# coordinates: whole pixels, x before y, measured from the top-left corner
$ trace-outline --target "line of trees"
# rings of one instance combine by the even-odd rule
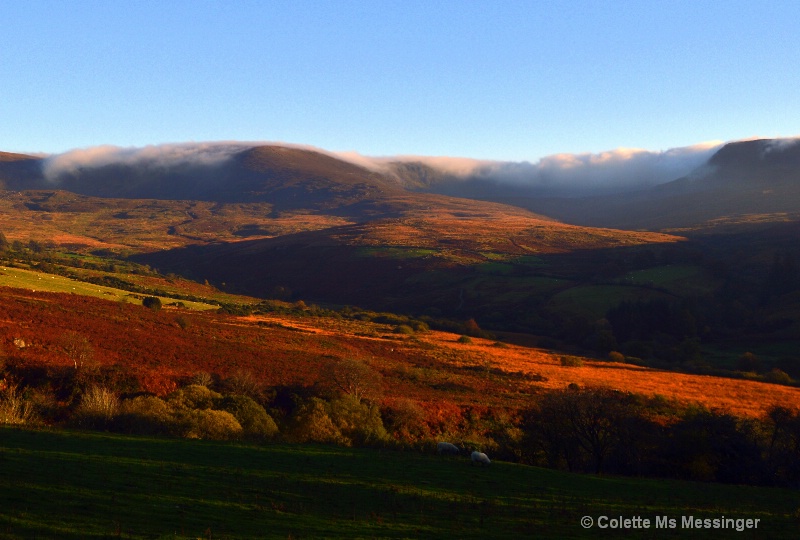
[[[545,395],[536,406],[525,413],[522,461],[532,464],[581,472],[667,477],[731,483],[795,486],[800,485],[800,411],[778,406],[772,407],[764,419],[738,418],[726,413],[691,407],[678,410],[667,401],[603,388],[574,388]]]

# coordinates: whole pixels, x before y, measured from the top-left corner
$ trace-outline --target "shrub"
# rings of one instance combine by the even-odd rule
[[[123,432],[148,435],[169,434],[179,434],[175,428],[175,421],[166,402],[156,396],[139,396],[132,399],[122,401],[117,415],[113,423],[116,430]]]
[[[177,420],[182,429],[182,437],[218,440],[228,440],[240,437],[243,432],[242,426],[230,412],[206,409],[202,410],[181,411],[178,415]]]
[[[254,398],[260,397],[262,388],[261,383],[253,373],[247,370],[237,369],[224,381],[224,385],[229,393],[239,395],[244,395]]]
[[[323,400],[318,398],[311,398],[311,400],[300,407],[293,419],[292,436],[297,442],[309,442],[332,443],[349,445],[350,441],[344,437],[339,429],[334,423],[328,413],[327,403]]]
[[[233,395],[222,398],[217,404],[217,408],[230,413],[234,416],[241,426],[245,436],[259,439],[274,437],[278,432],[278,427],[273,419],[262,406],[249,397],[241,395]]]
[[[418,320],[414,320],[409,323],[415,332],[426,332],[430,330],[429,325],[423,321]]]
[[[177,324],[181,329],[185,330],[189,328],[190,324],[189,320],[185,317],[181,315],[175,318],[176,325]],[[182,303],[178,302],[180,303],[176,303],[177,308],[178,307],[185,307],[185,305],[181,305]]]
[[[357,400],[351,396],[345,396],[331,402],[328,407],[330,417],[343,436],[348,440],[348,444],[365,445],[380,443],[385,441],[389,438],[382,421],[379,410],[376,406],[371,406]]]
[[[579,357],[573,356],[560,356],[560,362],[562,366],[571,367],[582,367],[584,364],[583,360]]]
[[[201,371],[195,374],[191,379],[191,384],[205,387],[210,388],[213,384],[214,380],[211,374],[207,372]]]
[[[621,353],[617,351],[612,351],[608,353],[608,360],[612,362],[621,363],[625,362],[625,356]]]
[[[630,356],[626,356],[625,359],[625,363],[636,365],[644,367],[649,367],[649,362],[638,357]]]
[[[25,399],[16,384],[6,385],[0,396],[0,423],[5,424],[21,425],[33,423],[35,417],[34,407],[31,402]],[[5,385],[5,380],[1,382]]]
[[[744,372],[758,372],[761,368],[761,362],[759,358],[754,354],[750,352],[745,352],[738,358],[737,363],[737,370]]]
[[[154,311],[158,311],[162,308],[162,304],[161,300],[157,297],[145,297],[142,302],[143,306]]]
[[[777,368],[774,368],[764,376],[765,380],[773,383],[782,384],[790,384],[793,382],[791,377],[785,372]]]
[[[401,398],[385,408],[383,412],[383,416],[386,426],[395,438],[409,442],[415,441],[429,435],[425,421],[425,415],[424,411],[417,401],[405,398]]]
[[[113,419],[119,411],[120,401],[118,396],[106,388],[97,385],[91,387],[80,397],[80,402],[76,410],[74,419],[78,425],[99,429],[104,429],[109,427]]]
[[[463,344],[472,344],[472,340],[469,336],[463,335],[458,338],[457,342]]]
[[[399,325],[395,327],[393,331],[395,334],[412,335],[414,334],[414,329],[410,326],[403,324],[404,325]]]
[[[170,394],[167,398],[168,404],[175,410],[181,410],[185,409],[190,410],[199,409],[201,410],[213,408],[216,400],[220,399],[222,395],[207,388],[207,387],[194,384],[177,390]]]

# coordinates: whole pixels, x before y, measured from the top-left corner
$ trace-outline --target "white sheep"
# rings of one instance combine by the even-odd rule
[[[439,442],[437,445],[437,453],[440,455],[458,455],[460,452],[459,448],[455,445],[451,443],[447,442]]]
[[[471,455],[471,460],[472,464],[486,465],[487,466],[491,464],[491,462],[487,455],[484,453],[476,451],[473,451]]]

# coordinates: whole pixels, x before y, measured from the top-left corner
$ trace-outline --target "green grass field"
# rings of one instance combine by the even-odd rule
[[[623,301],[646,300],[652,298],[663,298],[668,296],[663,293],[640,287],[612,285],[579,285],[565,290],[553,296],[550,301],[552,305],[556,310],[580,314],[596,319],[604,317],[608,310]]]
[[[629,272],[620,278],[621,283],[636,285],[646,285],[665,289],[672,293],[684,295],[689,294],[709,294],[718,284],[701,267],[693,265],[667,265]]]
[[[6,267],[2,266],[0,270],[0,286],[19,288],[36,291],[67,293],[92,296],[109,300],[141,304],[141,300],[131,292],[71,279],[60,275],[49,274],[34,270]],[[201,302],[181,301],[186,308],[196,310],[216,309],[218,306]],[[161,301],[165,305],[175,302],[172,298],[160,297]]]
[[[789,490],[578,475],[500,462],[488,467],[472,467],[466,458],[445,458],[413,452],[277,444],[262,446],[189,440],[131,437],[94,433],[0,428],[0,537],[5,538],[405,538],[677,538],[796,538],[798,494]],[[617,530],[580,527],[582,516],[601,517],[677,518],[678,528]],[[757,531],[683,529],[680,521],[685,516],[761,519]]]

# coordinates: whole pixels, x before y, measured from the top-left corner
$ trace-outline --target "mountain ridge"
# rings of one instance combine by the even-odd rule
[[[734,216],[746,222],[747,216],[794,213],[800,209],[800,144],[794,139],[762,139],[724,144],[705,163],[687,175],[654,186],[615,193],[573,197],[548,196],[541,186],[501,180],[482,169],[458,173],[417,158],[386,160],[374,168],[318,150],[278,145],[237,145],[221,158],[192,161],[191,156],[167,162],[149,153],[137,161],[108,158],[97,166],[77,165],[53,171],[48,158],[0,152],[0,181],[6,190],[60,189],[87,196],[111,198],[181,200],[198,200],[223,203],[267,203],[274,216],[299,211],[330,214],[357,220],[402,216],[410,207],[421,208],[431,205],[436,196],[463,198],[511,205],[576,225],[613,228],[655,230],[702,227],[713,220]]]

